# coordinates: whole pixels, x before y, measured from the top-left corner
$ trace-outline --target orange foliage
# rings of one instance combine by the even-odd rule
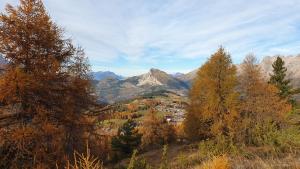
[[[281,99],[278,95],[277,97],[278,90],[276,87],[266,82],[263,77],[260,69],[256,63],[256,57],[250,55],[245,58],[244,62],[241,66],[242,71],[240,77],[239,76],[240,82],[240,90],[242,99],[241,100],[241,104],[240,108],[243,115],[257,122],[269,118],[273,121],[273,120],[282,121],[285,116],[291,110],[291,106],[285,99]]]
[[[130,105],[129,103],[127,107],[130,112],[134,112],[138,110],[138,105],[134,103],[131,103]]]
[[[254,126],[258,124],[262,124],[267,125],[266,123],[270,122],[274,122],[278,125],[284,123],[286,115],[291,111],[292,107],[289,103],[287,99],[281,99],[278,95],[278,89],[274,86],[267,83],[263,77],[260,69],[256,62],[256,58],[252,55],[248,55],[241,66],[241,73],[239,79],[240,83],[239,88],[241,95],[240,107],[239,107],[241,115],[240,136],[244,136],[246,140],[249,140],[251,136],[248,136],[249,129],[254,128]]]
[[[150,110],[146,116],[145,116],[141,126],[139,130],[142,135],[142,146],[145,147],[152,146],[156,146],[166,144],[171,141],[173,140],[175,133],[174,128],[167,123],[161,119],[158,118],[156,113],[154,110]]]
[[[0,145],[5,156],[0,156],[0,168],[3,166],[12,166],[12,168],[33,168],[37,166],[43,166],[43,168],[54,168],[55,163],[59,163],[63,160],[63,156],[73,153],[73,149],[81,150],[81,144],[87,136],[84,132],[88,131],[90,124],[81,113],[94,103],[88,71],[89,67],[82,49],[74,48],[69,39],[64,39],[63,31],[56,24],[52,22],[45,10],[41,0],[21,0],[21,5],[15,8],[9,5],[6,8],[6,12],[0,15],[0,54],[4,56],[8,63],[4,72],[0,79],[0,102],[6,106],[12,108],[11,112],[14,122],[12,126],[0,126],[5,129],[0,136],[4,143]]]
[[[213,159],[206,161],[201,165],[199,166],[197,166],[193,169],[229,169],[231,168],[228,157],[227,158],[224,154],[223,156],[215,157]]]
[[[185,122],[185,131],[191,139],[204,138],[221,134],[227,135],[234,129],[235,123],[238,118],[237,104],[238,98],[238,94],[235,89],[236,85],[237,85],[236,68],[232,63],[230,55],[225,52],[223,48],[220,48],[199,70],[190,92],[190,104],[188,108],[188,113]]]

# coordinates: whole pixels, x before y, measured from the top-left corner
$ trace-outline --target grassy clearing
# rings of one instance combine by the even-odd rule
[[[252,169],[300,169],[300,163],[299,154],[287,153],[283,156],[279,157],[274,155],[262,156],[259,152],[258,154],[254,154],[253,148],[251,156],[247,156],[238,154],[232,154],[228,153],[217,155],[211,155],[214,153],[210,152],[203,152],[204,150],[200,148],[202,146],[196,144],[188,145],[169,145],[167,153],[168,169],[245,169],[243,168]],[[157,149],[151,151],[139,154],[135,157],[140,163],[149,167],[153,169],[158,169],[162,162],[162,158],[163,149]],[[126,169],[126,166],[130,163],[130,159],[126,159],[114,166],[119,166],[115,169],[123,168]],[[256,153],[264,148],[256,149]],[[210,157],[206,154],[211,154]],[[111,165],[109,168],[113,168]]]

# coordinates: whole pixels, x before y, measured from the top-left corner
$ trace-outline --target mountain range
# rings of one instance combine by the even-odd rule
[[[168,91],[176,93],[180,95],[186,96],[188,92],[190,86],[193,80],[196,76],[198,69],[197,69],[185,74],[181,73],[169,74],[163,71],[153,68],[148,71],[150,72],[137,76],[129,77],[125,79],[121,76],[113,73],[108,73],[109,76],[100,76],[96,79],[95,84],[96,91],[99,96],[99,100],[103,102],[111,103],[125,100],[134,98],[140,96],[148,95],[154,93]],[[293,81],[291,81],[294,87],[300,87],[300,55],[292,56],[282,57],[288,70],[287,76]],[[275,56],[269,57],[264,58],[259,64],[261,68],[263,74],[267,79],[272,70],[272,64],[276,58]],[[239,65],[237,65],[239,71]]]
[[[90,74],[94,80],[98,80],[97,81],[109,78],[119,79],[118,80],[124,79],[124,77],[120,75],[118,75],[113,72],[109,71],[100,71],[96,72],[93,72]]]
[[[108,78],[101,80],[96,83],[96,91],[99,96],[99,100],[101,101],[110,103],[134,98],[138,96],[141,96],[157,92],[169,91],[174,92],[180,95],[186,95],[189,89],[189,85],[183,81],[180,80],[167,73],[157,69],[149,69],[151,70],[147,73],[137,76],[130,77],[125,79]]]

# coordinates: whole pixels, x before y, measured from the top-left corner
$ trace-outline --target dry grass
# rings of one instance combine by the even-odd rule
[[[237,169],[245,169],[243,168],[252,169],[300,169],[300,159],[294,156],[288,156],[284,158],[275,158],[263,159],[259,157],[257,157],[254,159],[237,158],[237,157],[232,160],[231,165],[232,163],[232,168]]]
[[[178,156],[167,160],[170,161],[170,168],[175,169],[212,169],[217,168],[222,169],[225,167],[232,169],[291,169],[300,169],[300,159],[299,154],[289,153],[283,154],[279,157],[280,156],[274,156],[270,154],[262,156],[256,155],[261,153],[256,152],[256,153],[251,155],[251,156],[239,154],[237,155],[230,155],[224,156],[225,155],[216,156],[212,157],[214,158],[209,158],[209,156],[204,156],[201,152],[194,150],[190,150],[192,151],[187,151],[177,152]]]
[[[246,169],[244,168],[251,169],[300,169],[300,159],[299,159],[295,157],[289,156],[285,158],[278,159],[278,158],[263,159],[259,157],[257,157],[253,159],[246,159],[241,157],[237,157],[227,158],[229,157],[222,155],[224,156],[221,156],[215,157],[210,160],[203,162],[202,164],[195,167],[192,169]]]
[[[214,158],[205,162],[202,165],[198,166],[197,166],[193,169],[230,169],[229,158],[228,160],[227,156],[223,155],[223,156],[214,157]]]

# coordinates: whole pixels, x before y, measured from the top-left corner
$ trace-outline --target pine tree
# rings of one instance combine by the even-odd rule
[[[118,131],[118,135],[113,137],[111,142],[112,150],[123,153],[126,155],[127,155],[131,154],[134,149],[138,148],[141,142],[141,136],[136,128],[136,123],[132,120],[128,120],[127,122],[123,124],[123,125]]]
[[[226,53],[222,47],[199,69],[196,78],[190,91],[190,105],[188,109],[187,117],[184,123],[185,125],[185,130],[191,139],[199,138],[200,139],[220,135],[230,135],[234,128],[234,123],[238,117],[237,106],[238,95],[235,89],[237,85],[236,68],[232,63],[230,55]]]
[[[17,168],[55,168],[55,163],[61,163],[64,157],[72,154],[75,149],[79,151],[84,149],[84,145],[86,137],[85,131],[88,131],[90,124],[82,113],[94,103],[90,79],[88,75],[89,67],[87,60],[82,49],[73,47],[70,39],[64,39],[64,32],[52,21],[47,13],[41,0],[21,0],[19,6],[15,7],[7,5],[5,12],[0,14],[0,53],[8,62],[0,79],[0,102],[10,109],[14,122],[7,126],[0,126],[5,132],[0,136],[4,144],[0,145],[5,154],[0,154],[0,165],[4,161],[6,167]]]
[[[277,56],[277,57],[273,64],[272,63],[273,71],[270,75],[270,78],[269,83],[274,85],[278,88],[279,92],[280,93],[278,93],[280,97],[286,99],[287,97],[291,103],[295,101],[292,98],[292,87],[290,83],[292,81],[289,79],[287,79],[287,69],[284,65],[285,63],[282,59],[281,57]]]

